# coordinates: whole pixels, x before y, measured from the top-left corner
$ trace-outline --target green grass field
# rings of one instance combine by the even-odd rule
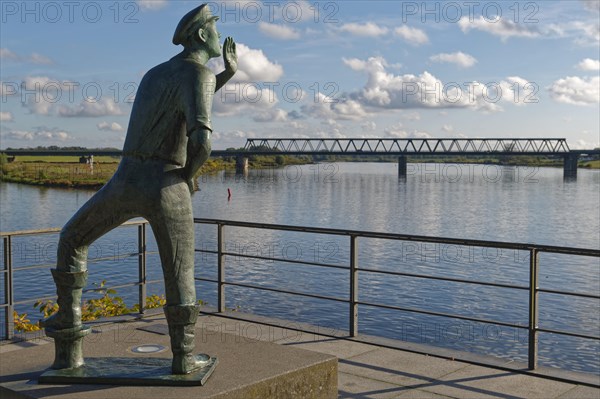
[[[595,160],[591,161],[588,161],[583,163],[583,165],[579,165],[585,168],[598,169],[600,169],[600,160]]]
[[[44,186],[94,188],[99,188],[111,178],[118,166],[119,158],[106,156],[94,157],[94,168],[87,164],[79,164],[79,156],[19,156],[12,162],[7,162],[6,157],[3,157],[0,173],[0,180],[4,181]],[[311,163],[312,159],[308,157],[268,156],[250,156],[250,168],[281,167],[285,165]],[[210,159],[203,166],[198,174],[212,173],[225,169],[235,169],[235,161],[232,157],[224,159]],[[580,162],[579,167],[593,169],[600,169],[600,160]],[[550,166],[539,160],[528,160],[538,166]],[[562,166],[555,161],[553,166]]]
[[[15,161],[20,162],[36,162],[59,163],[79,163],[79,156],[30,156],[20,155],[16,157]],[[101,156],[94,156],[94,163],[118,163],[121,159],[119,157]]]

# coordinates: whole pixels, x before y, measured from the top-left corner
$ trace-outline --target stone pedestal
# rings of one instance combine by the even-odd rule
[[[237,333],[226,333],[196,328],[196,348],[198,352],[209,353],[220,361],[218,365],[204,386],[163,386],[151,382],[138,386],[120,386],[118,379],[98,381],[96,385],[63,383],[59,385],[38,383],[39,376],[48,371],[54,356],[54,346],[51,339],[46,338],[0,347],[0,398],[49,398],[74,399],[99,398],[108,399],[165,398],[255,399],[262,398],[337,398],[337,357],[282,345],[250,339],[254,331],[249,327]],[[141,361],[149,367],[168,367],[171,357],[166,324],[164,320],[151,323],[127,323],[96,327],[91,334],[84,338],[84,359],[92,368],[100,362],[117,367],[127,363],[127,358],[133,363]],[[154,354],[136,354],[135,347],[148,344],[165,347],[164,351]],[[140,330],[141,325],[165,324],[162,329],[154,328],[154,332]],[[114,363],[110,363],[110,358],[114,358]]]

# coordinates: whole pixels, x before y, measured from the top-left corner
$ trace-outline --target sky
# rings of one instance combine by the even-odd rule
[[[213,14],[221,17],[216,26],[223,38],[231,35],[237,44],[239,71],[215,97],[213,108],[213,150],[244,146],[246,138],[428,138],[475,137],[512,138],[566,138],[570,147],[588,149],[600,146],[600,1],[593,1],[356,1],[237,1],[208,2]],[[0,148],[48,146],[122,147],[136,90],[144,73],[183,50],[171,42],[175,28],[183,15],[202,3],[194,1],[1,1],[0,6]],[[208,66],[218,74],[223,68],[223,59],[212,59]]]

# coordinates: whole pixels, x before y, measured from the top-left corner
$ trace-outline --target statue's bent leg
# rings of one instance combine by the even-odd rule
[[[57,302],[60,310],[54,315],[42,321],[44,327],[56,330],[69,329],[81,326],[81,299],[83,289],[86,285],[87,275],[87,264],[88,246],[98,238],[130,218],[129,212],[116,210],[114,204],[116,194],[109,183],[86,203],[67,223],[61,231],[58,245],[57,258],[57,268],[51,271],[57,287]]]
[[[82,325],[81,314],[81,302],[82,292],[87,280],[87,262],[88,246],[101,236],[135,215],[130,210],[115,208],[115,203],[124,203],[118,190],[114,189],[115,180],[110,182],[91,198],[69,221],[63,228],[60,234],[57,257],[57,268],[51,271],[56,283],[59,309],[56,314],[42,321],[47,335],[55,339],[55,359],[52,367],[56,369],[74,368],[84,365],[82,346],[84,336],[91,332],[90,328]]]
[[[158,246],[164,275],[166,298],[167,304],[164,309],[169,327],[173,357],[172,370],[173,374],[187,374],[205,366],[210,358],[205,355],[193,356],[195,324],[199,310],[196,301],[194,274],[194,226],[191,205],[191,199],[187,185],[182,179],[179,179],[161,191],[160,205],[161,211],[149,218]]]

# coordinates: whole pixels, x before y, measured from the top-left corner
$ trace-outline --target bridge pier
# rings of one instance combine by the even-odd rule
[[[249,166],[249,159],[246,157],[242,156],[238,156],[237,158],[236,156],[236,174],[241,174],[246,175],[248,174]]]
[[[578,156],[579,155],[570,153],[564,156],[563,160],[564,172],[563,176],[567,179],[570,178],[577,178]]]
[[[399,177],[401,177],[405,178],[407,175],[407,157],[403,155],[398,158],[398,173]]]

